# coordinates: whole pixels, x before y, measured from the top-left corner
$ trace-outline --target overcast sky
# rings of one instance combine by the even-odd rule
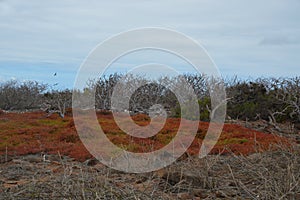
[[[218,67],[223,77],[237,75],[244,78],[248,77],[291,76],[300,75],[300,0],[254,0],[250,1],[236,0],[164,0],[157,1],[143,0],[113,1],[96,0],[92,1],[58,0],[45,1],[37,0],[0,0],[0,80],[7,80],[13,78],[21,80],[35,80],[53,84],[59,81],[60,87],[72,87],[77,71],[83,60],[96,45],[115,34],[128,30],[143,27],[158,27],[172,29],[183,33],[195,39],[204,46]],[[120,61],[115,69],[121,71],[125,69]],[[134,65],[135,60],[132,56],[125,61]],[[185,72],[184,68],[177,66],[179,71]],[[136,58],[141,63],[142,56]],[[52,75],[57,71],[57,77]]]

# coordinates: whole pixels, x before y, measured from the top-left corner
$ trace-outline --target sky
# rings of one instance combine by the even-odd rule
[[[126,1],[116,0],[109,1],[99,0],[44,0],[0,0],[0,81],[15,79],[22,81],[27,80],[34,80],[52,85],[59,83],[56,87],[67,88],[73,87],[76,75],[83,61],[98,44],[118,33],[133,29],[145,27],[157,27],[171,29],[182,33],[194,39],[204,47],[217,66],[223,77],[230,77],[236,75],[242,78],[254,77],[288,77],[300,75],[300,0],[254,0],[250,1],[240,0],[140,0],[130,0]],[[109,72],[127,72],[132,66],[152,61],[148,58],[158,57],[158,61],[174,61],[169,63],[182,73],[186,73],[190,71],[176,62],[168,56],[162,55],[157,52],[141,52],[116,61]],[[57,76],[52,75],[57,72]]]

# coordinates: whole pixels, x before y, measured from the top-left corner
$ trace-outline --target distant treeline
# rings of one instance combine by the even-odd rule
[[[237,77],[222,81],[226,91],[228,101],[227,104],[227,119],[239,119],[252,121],[262,119],[274,122],[287,122],[300,123],[300,76],[291,78],[260,78],[253,80],[246,80],[238,79]],[[180,81],[179,77],[163,77],[151,83],[145,77],[137,76],[126,76],[119,74],[112,74],[112,75],[88,82],[87,87],[82,92],[95,91],[95,105],[96,109],[107,110],[111,110],[111,97],[115,86],[120,80],[129,87],[138,84],[146,84],[136,90],[130,98],[130,106],[128,112],[135,113],[141,112],[148,113],[150,107],[155,104],[161,104],[168,112],[169,117],[180,117],[180,110],[184,109],[179,106],[177,99],[173,92],[163,85],[173,82]],[[72,107],[72,90],[52,90],[48,85],[40,83],[34,81],[20,82],[13,80],[0,84],[0,109],[10,111],[16,110],[21,111],[39,109],[49,112],[58,112],[63,116],[67,108]],[[180,76],[192,86],[198,99],[201,120],[209,121],[211,100],[210,99],[208,82],[209,78],[204,75],[198,75],[189,74]],[[81,93],[78,89],[76,92]]]

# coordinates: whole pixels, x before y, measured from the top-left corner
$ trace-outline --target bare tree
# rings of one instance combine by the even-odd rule
[[[64,118],[66,111],[67,108],[71,108],[72,106],[72,91],[71,91],[67,89],[65,90],[60,91],[58,90],[53,90],[44,94],[44,102],[42,107],[43,108],[41,109],[50,114],[54,113],[58,113],[60,116],[60,117]]]
[[[11,80],[0,85],[0,108],[6,110],[20,110],[35,109],[39,108],[42,103],[42,92],[46,91],[47,85],[38,83],[38,82],[33,81],[29,81],[23,82],[21,83],[15,80]]]
[[[273,94],[273,98],[277,101],[277,104],[281,105],[281,108],[276,110],[272,110],[270,113],[273,120],[275,121],[275,117],[279,115],[284,116],[286,116],[295,122],[300,122],[300,77],[293,77],[295,78],[285,79],[273,80],[272,83],[273,91],[272,89]]]

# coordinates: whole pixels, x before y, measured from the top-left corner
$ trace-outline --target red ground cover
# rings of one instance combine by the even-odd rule
[[[92,157],[81,142],[77,134],[74,124],[72,116],[68,115],[63,119],[56,114],[49,116],[45,113],[41,112],[34,112],[21,114],[13,113],[0,113],[0,155],[7,153],[10,155],[18,155],[31,154],[43,152],[50,154],[56,154],[67,155],[81,161],[85,160]],[[220,153],[225,154],[231,152],[238,154],[250,154],[254,152],[275,148],[279,144],[288,145],[291,141],[281,137],[248,129],[238,125],[229,124],[225,124],[222,134],[217,144],[212,151],[213,154]],[[131,137],[120,130],[114,121],[113,116],[109,113],[97,113],[99,123],[109,139],[115,144],[129,151],[136,152],[147,152],[159,149],[169,143],[176,134],[180,123],[180,119],[167,119],[165,126],[157,135],[146,139]],[[199,126],[197,135],[187,152],[193,155],[198,154],[201,143],[207,131],[209,123],[205,122],[199,122]],[[139,125],[144,126],[149,124],[149,118],[144,115],[137,115],[132,118]]]

